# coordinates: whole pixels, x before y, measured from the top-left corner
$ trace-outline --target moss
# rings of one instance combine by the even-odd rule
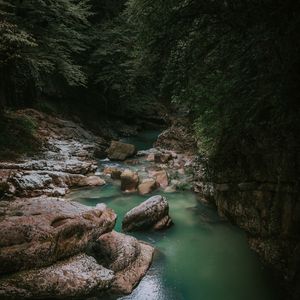
[[[30,117],[26,116],[22,116],[16,115],[12,113],[5,113],[0,116],[0,160],[15,159],[23,155],[30,155],[36,152],[40,149],[41,143],[35,135],[37,125]]]

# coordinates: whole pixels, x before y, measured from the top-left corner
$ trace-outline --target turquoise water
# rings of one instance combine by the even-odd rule
[[[138,151],[139,150],[145,150],[153,147],[153,143],[155,142],[160,131],[154,130],[146,130],[142,132],[139,135],[135,136],[126,137],[121,139],[122,142],[130,143],[135,145]]]
[[[160,190],[152,194],[162,194],[167,197],[170,207],[170,213],[175,225],[166,231],[160,232],[138,233],[132,234],[138,238],[154,245],[157,250],[153,263],[146,275],[131,295],[119,298],[125,300],[220,300],[271,300],[279,299],[278,293],[272,285],[269,272],[265,270],[255,253],[250,250],[247,244],[246,237],[242,231],[219,218],[214,209],[197,201],[195,194],[189,191],[183,191],[165,194]],[[132,208],[151,196],[140,196],[136,194],[124,194],[120,192],[119,182],[115,181],[101,187],[77,190],[71,193],[69,197],[89,206],[94,206],[98,203],[103,202],[113,209],[118,215],[116,230],[121,231],[121,222],[124,214]]]

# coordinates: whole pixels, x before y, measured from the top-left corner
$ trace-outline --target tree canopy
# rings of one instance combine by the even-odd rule
[[[0,0],[0,72],[1,76],[0,91],[2,107],[44,106],[49,100],[77,111],[83,111],[87,114],[98,114],[126,116],[140,114],[143,108],[162,102],[170,106],[183,105],[189,110],[192,122],[206,152],[213,153],[228,151],[247,140],[247,148],[254,143],[258,148],[263,135],[278,144],[294,139],[299,129],[299,73],[300,58],[299,54],[300,2],[295,0],[282,1],[274,0],[216,0],[212,1],[192,0],[131,0],[125,1],[89,0]]]

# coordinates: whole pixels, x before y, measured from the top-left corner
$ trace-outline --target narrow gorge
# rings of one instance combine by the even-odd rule
[[[167,0],[0,0],[0,299],[155,300],[298,300],[300,296],[300,158],[300,101],[299,97],[300,75],[300,2],[296,0]]]

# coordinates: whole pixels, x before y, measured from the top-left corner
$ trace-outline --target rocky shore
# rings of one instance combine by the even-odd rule
[[[113,294],[129,294],[145,274],[151,263],[154,251],[153,247],[128,236],[113,231],[117,215],[103,204],[99,204],[95,209],[63,199],[72,187],[95,186],[102,185],[106,182],[95,174],[97,163],[94,157],[100,154],[109,146],[108,141],[94,135],[76,123],[49,116],[33,110],[28,110],[20,112],[33,119],[38,126],[36,135],[42,142],[44,149],[34,157],[24,158],[16,162],[0,162],[1,185],[4,195],[0,202],[0,261],[1,265],[0,278],[0,299],[41,299],[53,298],[73,299],[106,293]]]

